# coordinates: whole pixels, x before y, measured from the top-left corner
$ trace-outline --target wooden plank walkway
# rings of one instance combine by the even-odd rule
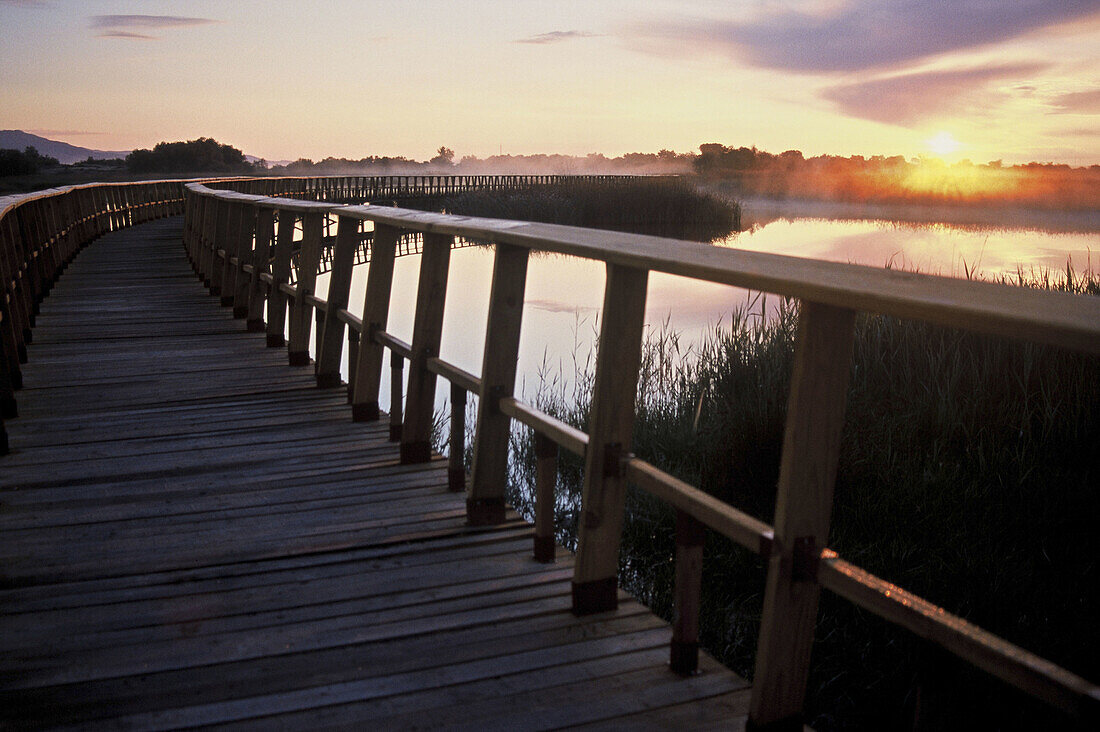
[[[289,368],[283,349],[265,349],[264,334],[251,334],[200,287],[185,260],[177,218],[109,234],[77,256],[41,309],[19,399],[20,417],[8,422],[12,454],[0,460],[0,727],[95,726],[155,729],[196,726],[538,729],[588,725],[617,728],[742,726],[748,706],[748,684],[706,657],[700,675],[685,680],[667,670],[669,627],[624,594],[618,610],[577,619],[570,611],[571,559],[544,566],[531,560],[531,528],[517,517],[498,527],[471,529],[464,524],[464,496],[447,491],[445,461],[401,467],[385,423],[353,424],[343,389],[317,390],[311,368]]]

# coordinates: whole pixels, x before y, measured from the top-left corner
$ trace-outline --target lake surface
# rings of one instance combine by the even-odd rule
[[[971,276],[994,278],[1002,274],[1063,271],[1069,260],[1078,272],[1091,266],[1094,250],[1100,266],[1100,231],[1063,231],[964,224],[899,222],[884,220],[798,217],[777,218],[770,214],[763,222],[714,244],[718,246],[960,277]],[[516,391],[530,399],[544,378],[570,383],[577,369],[594,362],[593,346],[598,328],[605,276],[603,264],[559,255],[533,255],[529,263]],[[480,374],[493,260],[491,248],[479,247],[452,250],[441,357],[475,374]],[[754,296],[744,290],[657,273],[650,274],[646,314],[647,330],[669,328],[679,334],[680,349],[688,349],[705,333],[730,322],[732,311],[748,307]],[[411,342],[419,256],[397,258],[388,331]],[[352,312],[361,312],[368,266],[357,267],[350,299]],[[441,379],[436,404],[444,406],[449,389]],[[383,409],[388,407],[388,383],[382,389]],[[753,211],[746,206],[746,220],[753,221]],[[321,292],[327,287],[325,275],[318,284]]]

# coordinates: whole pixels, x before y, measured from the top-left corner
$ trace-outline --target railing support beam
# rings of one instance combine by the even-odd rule
[[[287,297],[280,286],[289,282],[293,241],[295,229],[295,215],[288,210],[278,210],[277,229],[272,267],[272,283],[268,292],[267,309],[266,347],[282,347],[286,342],[285,333],[287,310]]]
[[[572,609],[577,615],[612,610],[617,607],[617,575],[626,486],[618,460],[630,451],[643,329],[648,271],[608,264],[606,285],[589,427],[590,439],[586,454],[578,548],[572,587]]]
[[[355,251],[358,245],[361,222],[357,219],[346,217],[338,217],[338,226],[327,296],[328,305],[319,334],[320,344],[317,350],[317,385],[321,388],[331,388],[341,385],[340,364],[344,340],[345,322],[338,317],[339,311],[347,308],[353,268]]]
[[[274,213],[270,208],[255,207],[256,235],[252,261],[253,270],[249,284],[248,311],[246,326],[249,332],[265,332],[264,310],[266,286],[260,276],[268,271],[274,224]]]
[[[467,521],[475,526],[502,523],[505,518],[504,490],[507,483],[507,466],[511,419],[499,409],[499,400],[513,395],[515,383],[528,257],[528,249],[497,243],[495,255],[482,369],[482,393],[479,403],[471,485],[467,497]]]
[[[385,348],[372,337],[374,333],[385,330],[388,321],[396,248],[400,232],[395,228],[375,223],[363,310],[363,335],[360,341],[357,364],[351,388],[353,421],[375,421],[380,417],[379,396]]]
[[[418,285],[412,344],[412,358],[410,363],[400,454],[402,464],[422,463],[431,460],[431,447],[430,442],[436,382],[436,375],[427,368],[427,358],[438,356],[441,340],[452,236],[425,232]]]
[[[306,366],[310,365],[309,342],[312,325],[311,306],[307,301],[307,297],[315,294],[317,271],[322,244],[323,222],[323,214],[310,211],[302,216],[303,236],[298,262],[297,293],[290,311],[288,358],[291,366]]]
[[[827,544],[832,510],[832,502],[853,350],[855,313],[851,310],[805,301],[801,304],[794,366],[777,491],[775,518],[775,543],[769,562],[750,709],[750,724],[756,730],[802,730],[802,715],[820,588],[806,567]]]

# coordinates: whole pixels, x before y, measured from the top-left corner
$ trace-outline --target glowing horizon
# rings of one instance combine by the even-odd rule
[[[1090,2],[1028,0],[993,10],[987,2],[893,4],[883,0],[792,0],[751,7],[652,0],[641,9],[625,0],[547,5],[427,0],[399,8],[383,3],[333,2],[322,12],[296,3],[192,1],[181,16],[179,5],[162,0],[86,0],[67,2],[0,0],[2,109],[0,128],[18,129],[86,147],[118,151],[207,136],[269,160],[387,155],[426,160],[443,144],[463,155],[566,154],[691,151],[708,142],[817,155],[941,155],[950,161],[1059,162],[1080,166],[1100,163],[1100,14]],[[868,25],[870,16],[889,21],[880,33]]]

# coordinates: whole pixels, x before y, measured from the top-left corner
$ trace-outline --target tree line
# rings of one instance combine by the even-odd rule
[[[45,168],[61,165],[56,158],[40,154],[34,146],[28,146],[22,151],[14,149],[0,149],[0,176],[28,175],[36,173]]]

